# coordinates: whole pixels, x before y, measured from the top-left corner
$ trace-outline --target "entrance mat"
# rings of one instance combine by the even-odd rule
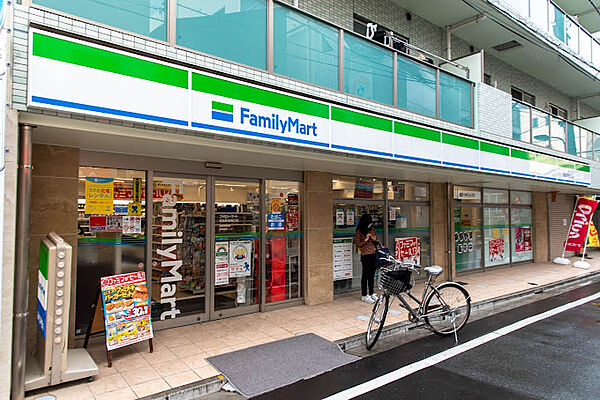
[[[247,398],[253,397],[300,380],[309,378],[355,361],[360,358],[345,353],[334,343],[314,334],[309,333],[216,356],[207,359],[215,368],[219,370],[240,393]]]

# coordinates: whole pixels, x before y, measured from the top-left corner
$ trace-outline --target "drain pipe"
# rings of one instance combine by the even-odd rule
[[[452,60],[452,33],[456,30],[478,23],[482,21],[487,18],[485,14],[480,14],[476,16],[465,20],[464,20],[452,25],[448,25],[445,27],[446,45],[446,56],[447,60]]]
[[[35,126],[26,124],[19,124],[19,153],[17,199],[16,251],[14,288],[12,366],[12,373],[11,400],[24,400],[26,349],[26,335],[28,314],[29,268],[28,262],[29,242],[29,218],[31,190],[32,160],[32,146],[31,141],[32,131]]]

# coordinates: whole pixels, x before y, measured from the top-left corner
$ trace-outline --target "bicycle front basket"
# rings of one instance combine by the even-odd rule
[[[413,287],[411,280],[412,273],[410,270],[402,269],[382,273],[380,284],[382,289],[386,290],[392,294],[398,295],[403,292],[408,290]]]

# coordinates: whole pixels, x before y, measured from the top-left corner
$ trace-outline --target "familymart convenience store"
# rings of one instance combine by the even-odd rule
[[[461,209],[458,228],[471,227],[474,253],[480,252],[475,231],[486,224],[474,214],[468,218],[454,197],[452,187],[496,175],[504,187],[567,184],[579,188],[590,183],[588,166],[445,131],[440,131],[342,105],[310,99],[176,63],[167,62],[31,28],[28,79],[28,108],[61,111],[55,117],[23,111],[20,121],[38,124],[34,131],[34,161],[49,167],[71,163],[74,168],[33,184],[36,191],[52,179],[72,178],[73,188],[62,192],[79,207],[77,215],[36,215],[32,220],[41,230],[68,222],[63,230],[77,242],[76,333],[84,332],[88,319],[86,313],[99,276],[145,270],[157,327],[214,319],[286,305],[332,300],[334,293],[355,289],[357,276],[355,248],[349,246],[353,267],[349,283],[333,277],[334,236],[350,237],[361,213],[367,212],[376,217],[377,227],[389,246],[397,238],[420,238],[420,250],[425,260],[446,266],[449,277],[455,261],[446,252],[455,248],[452,220],[455,205]],[[505,238],[504,246],[518,245],[510,230],[525,227],[511,222],[515,213],[528,205],[511,203],[515,190],[504,189],[506,201],[492,204],[509,213],[509,221],[494,220],[490,240]],[[90,181],[100,177],[112,194],[109,207],[102,212],[86,212]],[[482,190],[482,205],[468,204],[485,215],[487,189]],[[517,251],[505,251],[503,257],[514,262]],[[139,204],[139,214],[131,213],[131,203]],[[344,209],[343,221],[338,221],[337,210]]]

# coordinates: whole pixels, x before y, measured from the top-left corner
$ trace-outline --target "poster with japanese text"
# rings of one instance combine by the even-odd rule
[[[251,276],[252,268],[252,241],[229,241],[229,277],[240,277]]]
[[[353,260],[352,256],[353,250],[353,238],[337,238],[333,240],[333,280],[347,279],[352,278],[352,274]]]
[[[504,259],[504,238],[500,237],[501,238],[489,239],[489,260],[493,262],[494,261],[499,261]]]
[[[150,305],[144,271],[132,273],[102,277],[100,281],[103,308],[104,310],[107,350],[112,350],[145,340],[151,339],[153,336],[150,313]]]
[[[531,251],[532,247],[531,227],[516,227],[515,230],[515,252],[519,253],[522,252]]]
[[[216,242],[215,245],[215,286],[224,285],[229,284],[229,247],[228,242]]]
[[[414,264],[421,265],[420,255],[421,245],[419,237],[411,237],[407,238],[395,238],[395,257],[403,262],[413,263]]]
[[[137,216],[122,216],[122,234],[141,234],[141,217]]]
[[[113,203],[114,183],[112,178],[87,177],[85,183],[85,214],[104,215],[108,215],[113,214]]]

